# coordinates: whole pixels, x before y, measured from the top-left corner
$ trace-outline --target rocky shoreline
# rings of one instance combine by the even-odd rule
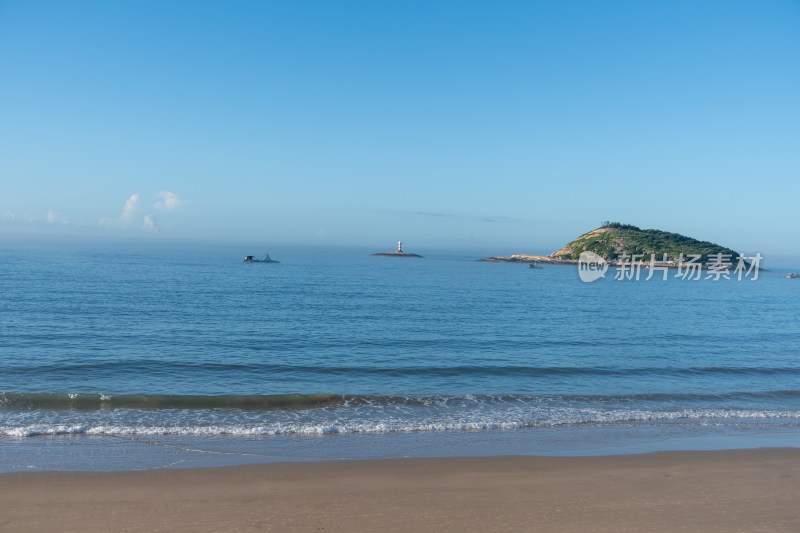
[[[519,263],[542,263],[568,265],[578,265],[578,260],[555,258],[556,257],[522,254],[515,254],[510,256],[499,256],[486,258],[477,260],[481,262],[496,262]]]
[[[387,252],[371,254],[371,255],[376,256],[404,257],[411,257],[422,258],[423,256],[417,254],[406,252],[400,252],[397,251],[393,252]]]

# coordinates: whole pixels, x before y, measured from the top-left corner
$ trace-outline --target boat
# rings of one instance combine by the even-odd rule
[[[529,269],[543,269],[543,267],[538,265],[535,263],[529,263],[528,266]]]
[[[243,262],[248,263],[279,263],[280,261],[271,258],[266,252],[263,258],[257,258],[254,256],[245,256]]]
[[[800,273],[790,273],[788,274],[787,274],[786,278],[792,279],[796,279],[800,278]]]

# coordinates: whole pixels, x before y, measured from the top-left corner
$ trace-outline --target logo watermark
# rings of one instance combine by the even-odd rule
[[[645,260],[645,254],[621,254],[618,259],[610,263],[594,252],[585,251],[580,254],[578,262],[579,277],[584,282],[592,282],[604,277],[610,265],[616,267],[614,280],[650,280],[659,272],[663,281],[668,279],[670,269],[677,270],[673,277],[692,281],[701,279],[717,281],[735,279],[739,281],[746,279],[753,281],[758,280],[760,266],[763,258],[759,252],[750,257],[739,255],[734,259],[732,254],[710,254],[704,263],[700,254],[681,254],[678,258],[670,260],[664,253],[661,260],[656,260],[655,254],[650,254],[649,262]],[[647,271],[646,278],[643,274],[643,269]]]
[[[580,254],[578,262],[578,267],[580,279],[585,282],[593,282],[600,278],[604,278],[609,266],[606,260],[594,252],[590,251],[585,251]]]

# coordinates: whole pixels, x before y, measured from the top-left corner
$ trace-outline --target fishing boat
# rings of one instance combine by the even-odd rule
[[[245,256],[243,262],[248,263],[279,263],[280,261],[271,258],[266,252],[263,258],[257,258],[254,256]]]
[[[543,267],[538,265],[535,263],[529,263],[528,266],[529,269],[543,269]]]
[[[788,274],[787,274],[786,278],[792,279],[796,279],[800,278],[800,273],[790,273]]]

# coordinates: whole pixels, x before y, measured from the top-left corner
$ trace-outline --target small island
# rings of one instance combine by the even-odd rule
[[[402,251],[402,241],[399,241],[397,250],[392,252],[385,252],[372,254],[370,255],[377,256],[402,257],[413,257],[420,258],[424,257],[417,254]]]
[[[635,255],[645,262],[649,261],[652,255],[656,260],[669,266],[677,267],[681,257],[699,256],[699,263],[704,267],[717,255],[735,260],[738,255],[734,250],[710,242],[697,240],[680,234],[651,229],[642,229],[632,225],[615,222],[606,222],[601,227],[588,232],[570,242],[561,249],[547,256],[520,254],[503,257],[492,257],[479,260],[493,262],[568,264],[577,264],[581,253],[585,251],[594,252],[613,266],[630,259]],[[661,261],[666,254],[667,262]]]

